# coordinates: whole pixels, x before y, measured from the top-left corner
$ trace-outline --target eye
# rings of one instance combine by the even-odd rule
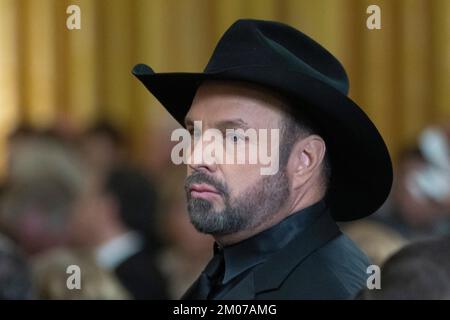
[[[228,133],[226,137],[228,140],[234,143],[238,143],[239,141],[243,140],[243,137],[241,135],[234,133]]]

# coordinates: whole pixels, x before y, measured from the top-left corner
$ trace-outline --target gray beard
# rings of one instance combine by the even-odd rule
[[[230,199],[228,188],[223,184],[215,180],[210,176],[198,172],[193,174],[186,179],[185,188],[187,196],[187,207],[191,223],[200,232],[213,235],[224,235],[236,233],[244,230],[256,228],[271,218],[282,206],[289,197],[288,179],[284,170],[280,169],[277,174],[264,177],[253,186],[249,188],[238,197],[234,199]],[[204,199],[192,198],[189,191],[189,186],[194,183],[206,183],[215,187],[221,194],[224,200],[224,209],[220,211],[215,211],[212,203]]]

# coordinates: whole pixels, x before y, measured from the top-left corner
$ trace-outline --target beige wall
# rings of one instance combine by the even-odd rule
[[[148,123],[167,116],[163,110],[130,73],[132,66],[140,61],[149,64],[157,71],[197,71],[203,68],[218,38],[233,21],[242,17],[280,20],[298,27],[324,45],[342,61],[350,76],[350,95],[370,116],[383,134],[394,157],[402,145],[412,140],[424,125],[450,116],[449,94],[450,80],[450,1],[446,0],[225,0],[70,0],[0,0],[0,130],[1,162],[4,157],[4,136],[21,121],[45,128],[66,119],[74,126],[83,128],[100,116],[106,116],[129,134],[135,153],[139,153],[144,130]],[[365,28],[366,9],[369,4],[378,4],[382,10],[382,29],[371,31]],[[70,31],[66,28],[66,9],[69,4],[78,4],[81,8],[82,29]]]

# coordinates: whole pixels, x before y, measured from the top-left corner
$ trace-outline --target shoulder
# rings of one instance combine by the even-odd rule
[[[336,284],[340,284],[352,297],[366,284],[367,276],[367,268],[370,264],[369,260],[366,255],[362,252],[356,244],[345,235],[342,234],[331,241],[311,255],[308,260],[313,266],[320,266],[321,276],[324,272],[328,278],[328,279],[333,280]]]
[[[279,289],[271,294],[274,299],[278,294],[280,299],[315,299],[352,299],[366,283],[367,276],[366,272],[369,261],[363,252],[346,236],[342,234],[330,241],[323,246],[312,253],[297,265],[283,282]],[[295,256],[295,251],[291,253]]]

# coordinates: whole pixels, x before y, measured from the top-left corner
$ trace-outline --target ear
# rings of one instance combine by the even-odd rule
[[[294,190],[301,187],[312,178],[317,177],[321,174],[322,163],[326,152],[326,146],[324,141],[319,135],[311,135],[298,141],[294,146],[290,156],[288,166],[292,179],[292,186]]]

